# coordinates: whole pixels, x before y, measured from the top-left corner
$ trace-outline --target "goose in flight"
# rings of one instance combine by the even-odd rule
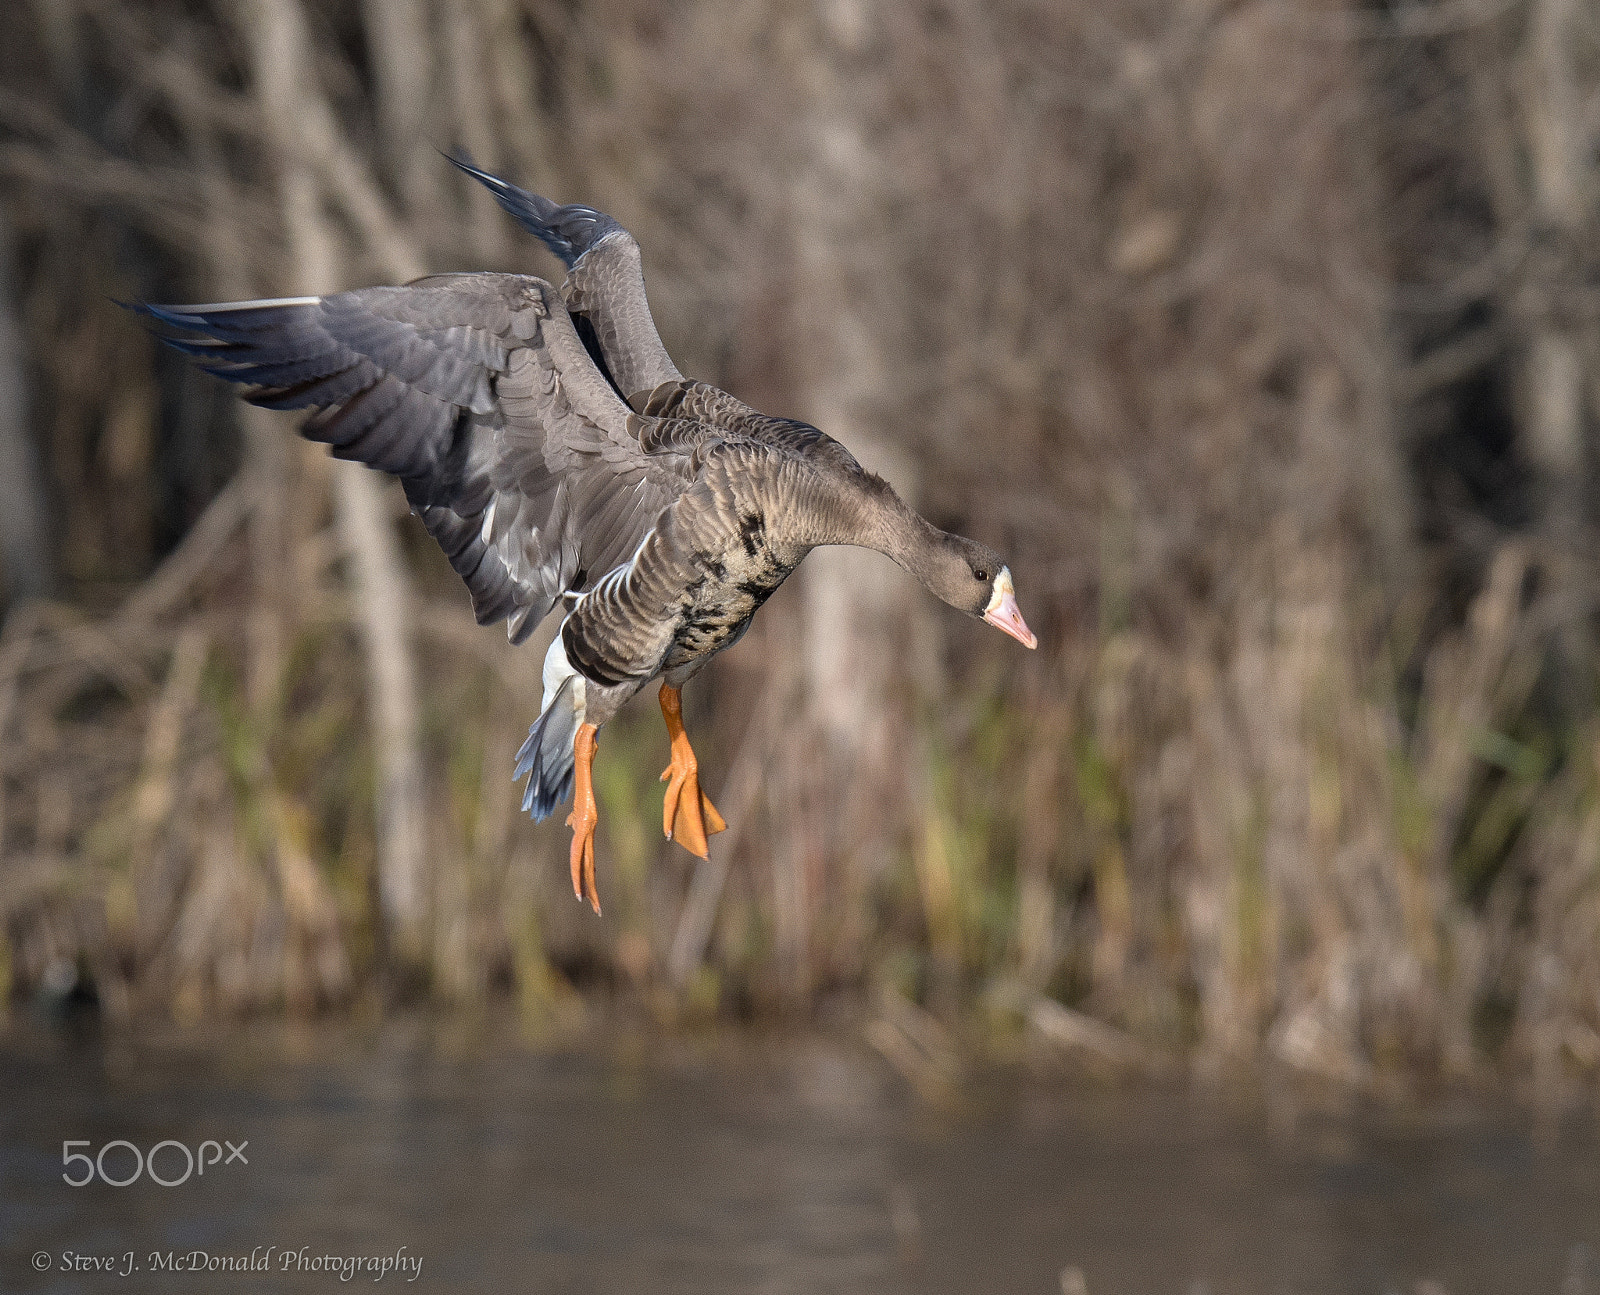
[[[529,776],[522,807],[541,820],[572,794],[570,865],[574,892],[599,912],[594,853],[597,812],[591,773],[598,729],[654,678],[671,743],[663,832],[702,858],[725,823],[700,787],[696,758],[681,721],[680,688],[716,653],[737,642],[762,604],[815,546],[841,543],[879,550],[913,574],[938,598],[1033,647],[1037,644],[1019,612],[1010,570],[993,549],[929,525],[836,441],[809,424],[762,414],[713,386],[682,377],[661,342],[647,303],[638,244],[615,220],[585,205],[560,206],[452,158],[567,265],[562,291],[535,277],[491,272],[434,274],[400,287],[372,287],[329,295],[199,305],[130,307],[161,325],[162,339],[219,377],[248,386],[243,398],[262,407],[315,410],[301,431],[335,454],[400,477],[407,499],[467,585],[480,624],[507,620],[511,642],[521,642],[558,607],[562,624],[544,660],[542,709],[517,757],[515,777]]]

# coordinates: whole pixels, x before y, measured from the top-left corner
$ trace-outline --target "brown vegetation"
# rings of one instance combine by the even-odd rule
[[[1183,1052],[1219,1062],[1268,1056],[1339,1079],[1462,1072],[1499,1057],[1551,1077],[1600,1067],[1600,713],[1595,710],[1591,427],[1600,393],[1594,258],[1600,23],[1571,0],[1360,8],[1308,0],[1176,5],[1035,0],[788,4],[388,0],[330,5],[35,0],[1,17],[0,196],[14,264],[0,319],[0,466],[10,601],[0,640],[0,978],[16,998],[83,972],[110,1010],[201,1014],[342,1004],[382,984],[467,1003],[510,992],[538,1015],[603,982],[673,1015],[803,1010],[838,992],[878,1005],[870,1038],[913,1074],[944,1072],[943,1021],[975,1005],[1102,1064]],[[871,555],[817,554],[688,696],[711,793],[733,827],[699,866],[653,831],[663,739],[651,713],[619,719],[598,761],[604,922],[564,896],[564,832],[517,816],[510,757],[538,705],[538,655],[473,626],[464,595],[399,500],[159,351],[108,299],[202,300],[393,281],[428,268],[556,269],[430,151],[452,146],[550,196],[603,206],[639,236],[660,327],[683,369],[836,433],[935,518],[1006,550],[1042,648],[1034,657],[945,613]]]

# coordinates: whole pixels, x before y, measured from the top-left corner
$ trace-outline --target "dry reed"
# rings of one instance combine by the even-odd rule
[[[0,640],[0,982],[14,1000],[85,976],[114,1013],[314,1011],[389,990],[470,1005],[508,994],[539,1020],[576,1011],[573,987],[629,994],[671,1019],[806,1010],[843,993],[869,1014],[868,1038],[930,1093],[957,1073],[949,1026],[980,1007],[994,1026],[1114,1072],[1193,1055],[1212,1067],[1267,1058],[1356,1085],[1390,1074],[1458,1074],[1503,1057],[1550,1079],[1600,1068],[1600,728],[1594,708],[1583,464],[1518,512],[1450,457],[1502,436],[1506,462],[1550,477],[1562,407],[1473,401],[1531,353],[1595,381],[1591,316],[1560,293],[1581,271],[1494,250],[1525,233],[1529,200],[1503,191],[1461,216],[1522,152],[1512,70],[1527,48],[1591,91],[1595,69],[1558,60],[1543,26],[1500,9],[1439,32],[1334,4],[944,3],[913,5],[520,4],[312,6],[300,128],[268,116],[233,7],[43,0],[7,15],[0,155],[40,454],[55,510],[56,597],[13,600]],[[598,769],[606,919],[596,923],[564,896],[563,830],[516,814],[509,758],[537,703],[536,654],[474,627],[443,560],[404,527],[418,702],[414,734],[372,724],[388,685],[362,661],[373,624],[323,462],[155,350],[103,297],[217,297],[219,285],[282,283],[314,220],[348,282],[393,279],[400,264],[551,269],[421,151],[423,134],[551,194],[609,208],[641,237],[658,318],[683,366],[776,410],[815,417],[890,471],[929,515],[1006,548],[1045,647],[1027,662],[871,565],[813,562],[688,697],[703,765],[734,828],[701,866],[660,842],[654,775],[665,749],[652,716],[628,712],[607,732]],[[396,850],[376,811],[395,742],[417,758],[424,908],[411,969],[397,968],[383,880]],[[1459,303],[1449,321],[1410,308],[1421,282]],[[1471,102],[1476,128],[1450,135],[1450,105]],[[1593,214],[1561,207],[1567,243]]]

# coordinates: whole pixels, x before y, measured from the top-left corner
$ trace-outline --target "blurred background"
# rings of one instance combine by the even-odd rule
[[[78,995],[113,1017],[232,1018],[393,1003],[514,1004],[536,1021],[623,998],[662,1020],[796,1016],[883,997],[996,1036],[1026,1028],[1113,1054],[1282,1062],[1351,1083],[1508,1069],[1557,1083],[1600,1067],[1600,750],[1592,433],[1600,403],[1596,148],[1600,140],[1600,14],[1575,0],[1330,3],[645,3],[28,0],[0,17],[0,537],[5,553],[0,670],[0,998]],[[659,326],[684,370],[837,434],[936,521],[1002,548],[1043,646],[1032,655],[937,606],[885,559],[841,550],[816,555],[688,697],[709,789],[735,826],[701,866],[655,830],[665,742],[651,703],[610,727],[600,763],[602,921],[567,897],[565,828],[518,815],[511,757],[538,708],[540,644],[517,652],[471,620],[465,595],[388,480],[339,464],[155,343],[114,302],[213,300],[330,290],[476,266],[558,275],[561,268],[438,155],[457,148],[529,188],[610,211],[639,237]]]
[[[0,7],[0,1006],[14,1025],[80,1011],[143,1029],[322,1018],[370,1022],[405,1006],[453,1021],[513,1020],[532,1039],[618,1022],[683,1036],[716,1023],[844,1024],[917,1094],[949,1092],[971,1056],[1099,1075],[1291,1072],[1347,1093],[1426,1094],[1463,1081],[1591,1100],[1600,1059],[1600,457],[1600,12],[1579,0],[895,0],[329,0],[21,0]],[[1038,653],[949,612],[876,554],[818,552],[685,697],[707,789],[732,825],[701,864],[658,832],[665,736],[649,697],[608,726],[598,760],[600,920],[569,896],[564,826],[519,815],[512,756],[538,708],[543,639],[518,650],[473,623],[466,594],[390,482],[328,456],[154,342],[116,303],[319,293],[450,269],[561,270],[438,153],[458,149],[528,189],[609,211],[639,238],[658,326],[682,370],[837,435],[931,519],[1007,553]]]
[[[1222,1063],[1271,1057],[1347,1081],[1508,1065],[1553,1080],[1600,1066],[1600,841],[1592,429],[1600,404],[1596,147],[1600,140],[1600,15],[1575,0],[1360,6],[1327,3],[669,4],[29,0],[0,18],[0,476],[5,620],[0,635],[0,985],[9,1001],[76,991],[111,1015],[305,1013],[395,997],[561,1014],[593,994],[630,997],[663,1018],[793,1015],[887,991],[944,1019],[1091,1016],[1140,1047]],[[516,652],[470,620],[466,596],[388,481],[338,464],[156,344],[114,304],[320,292],[460,268],[561,270],[436,150],[461,149],[531,189],[613,212],[641,241],[657,320],[684,370],[837,434],[936,521],[1005,550],[1043,648],[1031,655],[943,610],[875,554],[818,553],[689,696],[709,788],[736,826],[702,867],[656,832],[663,733],[643,703],[608,730],[601,777],[603,922],[566,897],[565,829],[518,816],[511,757],[538,708],[540,645]]]

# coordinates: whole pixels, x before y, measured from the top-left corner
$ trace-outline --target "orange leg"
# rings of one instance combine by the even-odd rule
[[[594,831],[599,821],[592,780],[592,764],[597,743],[597,727],[591,724],[581,724],[574,739],[575,769],[575,787],[573,809],[566,821],[573,831],[570,853],[571,874],[575,895],[581,900],[587,898],[597,915],[601,912],[595,881]]]
[[[707,836],[725,830],[726,823],[699,786],[696,758],[682,724],[680,690],[663,682],[659,695],[660,705],[671,741],[671,761],[660,780],[669,782],[663,809],[663,832],[669,840],[674,840],[702,859],[708,856]]]

